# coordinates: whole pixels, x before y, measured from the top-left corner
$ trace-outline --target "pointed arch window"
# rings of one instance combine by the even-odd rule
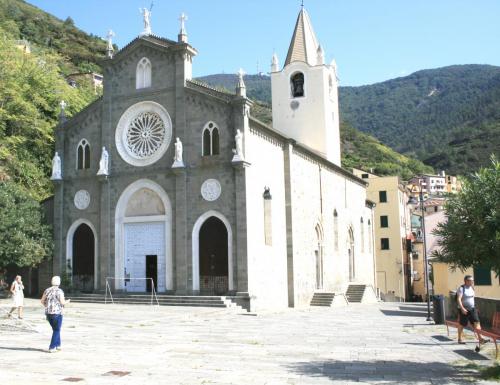
[[[87,140],[86,139],[82,139],[79,143],[77,147],[77,169],[89,169],[90,167],[90,146]]]
[[[297,97],[303,97],[305,96],[304,87],[304,74],[301,72],[296,72],[290,77],[290,82],[292,97],[296,98]]]
[[[335,251],[338,251],[339,247],[339,233],[338,228],[339,230],[338,223],[338,214],[336,209],[334,209],[334,245]]]
[[[136,89],[139,89],[151,87],[151,62],[145,57],[138,62],[136,72]]]
[[[219,155],[219,130],[215,123],[209,122],[204,126],[202,138],[203,142],[202,147],[202,155],[205,156]]]

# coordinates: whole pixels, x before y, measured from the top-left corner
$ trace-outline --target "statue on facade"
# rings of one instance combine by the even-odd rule
[[[113,56],[114,49],[112,41],[112,39],[115,35],[115,34],[111,29],[108,31],[107,38],[107,54],[108,58],[112,58]]]
[[[102,149],[101,156],[99,163],[99,169],[97,173],[97,175],[101,175],[108,176],[109,174],[109,155],[107,151],[103,145]]]
[[[58,154],[58,152],[55,152],[55,154],[52,160],[52,174],[50,179],[53,180],[60,180],[62,179],[62,175],[61,160]]]
[[[139,8],[139,10],[143,16],[144,29],[143,32],[141,32],[140,36],[149,35],[152,33],[151,28],[150,21],[151,13],[151,9],[148,10],[147,8]]]
[[[232,160],[233,162],[238,161],[242,161],[244,160],[243,149],[243,136],[242,132],[238,129],[236,130],[235,141],[236,147],[233,151],[234,155]]]
[[[175,153],[174,156],[174,162],[172,166],[174,168],[185,167],[183,160],[183,145],[179,138],[178,136],[174,144]]]

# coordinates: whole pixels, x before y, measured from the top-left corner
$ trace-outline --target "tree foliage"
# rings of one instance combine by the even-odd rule
[[[5,267],[12,264],[22,267],[34,267],[51,254],[52,248],[52,241],[50,227],[43,222],[43,215],[39,203],[34,199],[22,188],[12,182],[0,182],[0,211],[1,215],[0,226],[0,267]]]
[[[71,115],[82,109],[96,97],[91,86],[76,88],[69,86],[62,75],[59,64],[62,58],[51,51],[39,50],[28,54],[16,47],[14,37],[0,27],[0,180],[10,179],[29,190],[34,198],[43,199],[50,195],[52,186],[48,178],[53,150],[53,129],[57,123],[57,116],[59,112],[59,101],[64,100],[68,103],[67,114]]]
[[[438,244],[441,250],[434,253],[438,260],[449,264],[455,268],[464,269],[475,266],[480,266],[490,268],[500,275],[500,162],[493,156],[490,167],[484,168],[464,181],[462,191],[455,195],[450,197],[445,208],[447,221],[438,225],[433,234],[439,236]]]

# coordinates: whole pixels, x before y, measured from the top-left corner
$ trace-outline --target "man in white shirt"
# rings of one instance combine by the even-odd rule
[[[457,289],[457,303],[459,311],[459,315],[458,340],[458,344],[465,344],[462,338],[463,336],[463,330],[468,324],[470,322],[477,337],[480,344],[487,342],[489,341],[481,338],[477,331],[481,329],[479,317],[475,304],[474,298],[475,294],[473,285],[475,281],[471,275],[466,275],[464,278],[464,284]]]

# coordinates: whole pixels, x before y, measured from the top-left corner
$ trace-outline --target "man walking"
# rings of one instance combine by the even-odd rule
[[[475,304],[474,298],[475,294],[473,285],[475,281],[471,275],[466,275],[464,278],[464,284],[457,289],[457,303],[459,311],[459,315],[458,340],[458,344],[466,344],[463,340],[463,329],[468,326],[469,321],[472,326],[475,334],[480,344],[488,342],[488,340],[482,338],[478,332],[481,328],[479,317]]]

